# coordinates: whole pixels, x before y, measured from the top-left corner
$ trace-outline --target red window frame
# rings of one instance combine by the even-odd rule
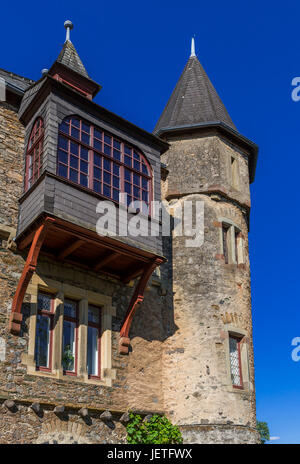
[[[78,301],[73,300],[67,297],[64,301],[64,305],[66,301],[73,303],[74,305],[75,303],[75,308],[76,314],[75,318],[71,317],[64,314],[63,319],[63,323],[64,321],[68,321],[74,323],[75,323],[75,352],[74,367],[74,371],[64,370],[63,368],[63,373],[64,375],[77,376],[78,353],[78,339],[79,319],[79,308]]]
[[[50,319],[49,340],[49,365],[48,367],[40,366],[36,365],[36,370],[41,371],[51,372],[52,370],[52,354],[53,340],[54,318],[54,303],[55,299],[54,295],[50,294],[46,292],[39,292],[37,296],[42,295],[46,296],[51,299],[50,306],[50,311],[44,310],[40,310],[38,300],[37,303],[37,315],[39,315],[47,317]]]
[[[243,339],[240,337],[236,335],[229,334],[229,345],[230,343],[230,338],[235,339],[237,342],[238,356],[239,372],[240,380],[240,384],[238,385],[236,385],[232,383],[233,388],[242,389],[243,389],[243,379],[242,372],[241,355],[241,351],[240,346]],[[230,376],[231,374],[231,359],[230,361]]]
[[[43,152],[44,130],[44,126],[42,117],[38,117],[35,121],[32,128],[28,142],[27,147],[26,154],[25,181],[25,191],[27,191],[36,181],[40,176],[42,168]],[[30,167],[32,169],[30,172]]]
[[[64,118],[59,127],[57,169],[57,175],[113,201],[119,203],[119,193],[127,193],[127,205],[134,201],[147,203],[148,214],[150,214],[152,195],[152,172],[150,164],[142,153],[129,144],[94,125],[76,116]]]
[[[96,308],[99,312],[99,322],[97,323],[92,322],[88,320],[88,327],[93,327],[98,329],[98,338],[97,342],[98,350],[98,375],[88,375],[88,378],[93,379],[98,379],[98,381],[101,377],[101,307],[99,307],[95,305],[89,304],[88,307]]]

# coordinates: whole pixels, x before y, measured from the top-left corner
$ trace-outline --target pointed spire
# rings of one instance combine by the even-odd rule
[[[194,36],[191,40],[191,53],[190,58],[195,57],[196,57],[195,48],[195,41]]]
[[[199,124],[203,125],[207,123],[224,123],[234,129],[236,129],[225,107],[199,61],[195,53],[195,41],[192,37],[191,46],[191,55],[169,100],[154,129],[154,133],[158,134],[172,129],[181,127],[188,128]]]
[[[66,30],[66,38],[65,42],[70,41],[71,43],[70,36],[70,32],[73,28],[73,24],[70,20],[67,20],[64,22],[64,26]]]

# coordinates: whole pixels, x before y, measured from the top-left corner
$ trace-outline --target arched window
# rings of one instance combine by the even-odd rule
[[[40,176],[41,172],[43,156],[43,149],[44,129],[43,120],[39,116],[36,120],[31,131],[27,147],[26,158],[25,184],[25,190],[28,190]]]
[[[111,199],[119,202],[119,193],[127,193],[127,205],[137,201],[143,211],[148,213],[151,199],[151,172],[149,164],[143,155],[133,147],[99,128],[76,117],[70,117],[63,120],[59,127],[57,175],[58,175]]]

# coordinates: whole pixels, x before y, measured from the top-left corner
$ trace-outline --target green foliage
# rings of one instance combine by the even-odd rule
[[[263,444],[270,439],[269,428],[267,422],[257,421],[257,429],[260,435],[261,443],[262,444]]]
[[[130,413],[130,420],[127,426],[127,442],[130,444],[178,444],[182,443],[182,437],[179,428],[175,426],[164,416],[159,416],[158,414],[154,414],[149,420],[143,421],[141,415]]]
[[[66,370],[72,370],[74,365],[74,356],[72,351],[70,345],[66,345],[66,346],[64,350],[62,360],[63,368]]]

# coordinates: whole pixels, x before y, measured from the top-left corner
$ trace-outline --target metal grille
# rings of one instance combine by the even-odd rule
[[[230,364],[231,376],[232,384],[236,386],[241,386],[240,362],[239,349],[239,341],[235,338],[231,337],[229,338],[230,356]]]

